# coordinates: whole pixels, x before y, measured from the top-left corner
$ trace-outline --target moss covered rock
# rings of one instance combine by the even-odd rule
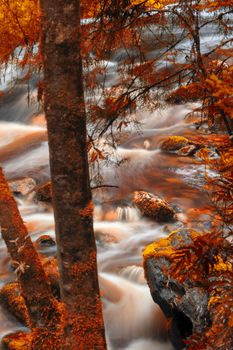
[[[31,350],[31,334],[29,333],[25,333],[20,331],[18,332],[9,334],[3,337],[1,343],[1,349],[4,350]]]
[[[176,151],[188,145],[189,141],[187,138],[180,136],[169,136],[162,142],[161,147],[162,150],[165,151],[169,152]]]
[[[159,222],[163,222],[172,221],[176,219],[176,217],[174,209],[164,200],[150,193],[143,191],[135,191],[133,197],[133,202],[140,211],[141,212],[143,216],[147,217]]]
[[[0,293],[0,304],[5,308],[12,314],[21,322],[26,326],[29,326],[29,316],[23,296],[21,295],[20,286],[18,282],[13,282],[8,284],[7,284],[1,288]]]
[[[233,269],[231,258],[232,247],[226,239],[220,238],[213,238],[211,234],[199,234],[195,232],[184,229],[180,229],[172,232],[169,236],[147,246],[144,252],[144,264],[145,274],[154,302],[159,304],[165,315],[170,321],[169,333],[172,341],[176,349],[182,349],[186,346],[184,340],[189,337],[187,344],[191,344],[186,349],[197,349],[224,350],[233,348],[233,319],[232,315],[233,311],[233,293],[232,289],[233,277],[232,273]]]

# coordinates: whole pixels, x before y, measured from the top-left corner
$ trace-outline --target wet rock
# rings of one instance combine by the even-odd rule
[[[52,200],[52,196],[51,183],[50,181],[39,187],[36,191],[36,197],[38,201],[47,202],[49,202],[49,204]]]
[[[119,242],[119,239],[115,236],[113,234],[107,233],[100,231],[95,231],[95,236],[97,241],[101,246],[105,246],[110,244],[114,244]]]
[[[167,152],[171,152],[176,151],[188,145],[189,141],[188,139],[182,136],[169,136],[162,142],[161,147],[162,150]]]
[[[7,335],[2,338],[1,345],[1,349],[4,350],[20,350],[18,349],[25,350],[31,350],[31,334],[29,333],[25,333],[20,331],[18,332],[12,333]]]
[[[22,296],[20,290],[20,286],[18,282],[14,282],[7,284],[1,288],[0,293],[0,304],[12,314],[22,323],[26,326],[30,325],[29,324],[29,317],[24,298]]]
[[[133,198],[133,202],[140,211],[143,216],[156,220],[154,221],[163,222],[172,221],[176,219],[176,217],[174,209],[164,200],[150,193],[143,191],[135,191],[134,194]]]
[[[43,235],[41,236],[35,241],[36,245],[38,248],[51,247],[56,245],[56,243],[54,239],[52,237],[48,235]]]
[[[172,279],[169,272],[171,264],[171,256],[176,253],[176,249],[184,247],[191,243],[191,239],[187,230],[183,229],[172,232],[167,238],[166,238],[147,246],[144,252],[144,265],[146,278],[154,301],[160,306],[166,317],[172,320],[170,330],[169,330],[171,339],[176,349],[183,349],[184,345],[183,339],[191,334],[197,319],[208,319],[208,311],[207,307],[208,303],[208,299],[206,293],[201,289],[195,289],[195,296],[193,297],[192,292],[193,286],[190,291],[190,286],[178,282],[174,279]]]
[[[204,271],[203,276],[197,272],[201,268],[197,266],[197,262],[192,266],[190,262],[191,256],[194,252],[194,245],[196,246],[199,235],[183,228],[173,232],[166,238],[160,240],[146,247],[144,254],[144,263],[145,275],[154,301],[160,306],[167,318],[171,320],[171,325],[169,331],[171,339],[176,349],[183,349],[185,346],[184,339],[192,334],[208,341],[209,335],[213,336],[215,331],[218,336],[219,325],[219,321],[216,316],[216,301],[219,308],[222,302],[222,309],[225,313],[224,318],[224,322],[231,323],[230,312],[227,313],[222,292],[224,289],[224,295],[230,292],[231,296],[228,300],[232,300],[232,294],[227,283],[233,268],[231,262],[226,262],[220,257],[216,258],[215,263],[208,273]],[[225,282],[221,282],[221,297],[216,299],[216,289],[215,283],[219,284],[219,270],[226,273]],[[223,347],[215,347],[219,349],[226,349],[223,344]],[[200,242],[202,242],[204,236],[202,234]],[[224,246],[229,244],[225,241]],[[211,308],[212,302],[215,307]],[[212,346],[212,339],[209,344]],[[174,261],[176,266],[174,271]],[[208,347],[202,347],[203,349]]]
[[[177,151],[177,154],[181,156],[189,156],[194,155],[197,150],[197,147],[194,145],[188,145],[184,147],[183,147]]]
[[[36,187],[36,183],[34,179],[32,178],[24,178],[14,181],[10,181],[9,184],[11,191],[16,195],[21,194],[19,195],[25,196],[32,192]]]

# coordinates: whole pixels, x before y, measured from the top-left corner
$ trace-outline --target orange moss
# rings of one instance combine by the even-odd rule
[[[86,207],[80,211],[80,215],[83,217],[93,217],[94,205],[92,201],[90,201]]]
[[[31,333],[17,332],[5,336],[2,340],[2,344],[5,350],[32,350],[31,347]]]
[[[54,331],[42,328],[34,328],[32,332],[31,346],[31,350],[39,350],[37,349],[44,350],[63,350],[62,330],[61,329],[55,330]]]
[[[70,350],[87,350],[94,349],[99,350],[106,349],[106,346],[104,336],[104,329],[102,317],[102,304],[100,300],[97,294],[91,305],[89,305],[89,315],[80,312],[72,315],[68,309],[64,314],[64,332],[66,339],[63,349]],[[83,302],[85,303],[85,299]]]
[[[87,261],[85,262],[78,262],[74,263],[71,267],[71,275],[75,277],[76,279],[80,281],[81,280],[84,278],[86,278],[85,274],[93,270],[93,268],[96,264],[96,253],[97,252],[93,251],[89,254],[89,257]]]
[[[224,272],[228,271],[232,272],[233,270],[232,265],[233,264],[228,261],[224,262],[221,256],[217,256],[216,259],[216,263],[214,265],[213,269],[218,272]]]
[[[179,238],[179,230],[171,233],[168,237],[160,240],[146,247],[144,254],[144,259],[164,257],[169,263],[168,265],[164,264],[162,268],[166,275],[184,285],[187,279],[195,285],[196,282],[206,290],[209,296],[208,307],[211,323],[211,327],[206,327],[205,331],[199,334],[195,333],[186,341],[187,349],[193,350],[206,349],[210,344],[214,344],[214,349],[219,349],[223,350],[233,348],[233,295],[232,291],[233,277],[232,273],[233,269],[230,259],[232,251],[230,243],[226,240],[214,234],[199,234],[196,232],[190,232],[191,243],[182,244]]]
[[[25,299],[23,297],[20,293],[20,287],[19,283],[15,282],[16,283],[11,283],[4,286],[0,291],[0,301],[1,305],[7,309],[10,312],[21,322],[25,325],[30,327],[30,319],[27,308],[25,303]]]
[[[173,253],[174,254],[176,250],[171,244],[173,238],[179,231],[180,230],[176,230],[172,232],[171,232],[169,236],[165,238],[163,238],[147,246],[144,251],[143,254],[144,259],[147,259],[153,257],[159,257],[163,256],[168,258],[171,259]]]
[[[175,151],[185,146],[189,143],[189,140],[186,138],[182,136],[170,136],[164,140],[161,146],[161,149],[165,151]]]

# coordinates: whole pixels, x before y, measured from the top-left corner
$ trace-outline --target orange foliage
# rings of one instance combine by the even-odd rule
[[[0,0],[0,23],[1,21],[0,30],[1,43],[0,50],[0,63],[7,62],[15,52],[16,48],[24,48],[28,47],[32,48],[39,40],[40,25],[39,8],[39,0],[16,0],[12,1],[6,0]],[[29,51],[21,51],[21,60],[26,59],[27,55]],[[30,54],[33,57],[33,53],[31,49]]]
[[[214,106],[224,111],[226,115],[227,115],[233,119],[233,65],[232,67],[226,68],[223,71],[221,77],[219,77],[215,74],[211,74],[209,78],[206,80],[207,86],[207,87],[212,95],[215,99],[215,101]]]

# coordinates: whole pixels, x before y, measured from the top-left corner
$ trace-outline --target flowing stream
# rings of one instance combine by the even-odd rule
[[[109,350],[174,350],[166,336],[166,321],[161,311],[151,298],[149,289],[144,278],[142,263],[142,253],[145,246],[153,241],[165,236],[174,229],[190,222],[189,217],[199,215],[193,226],[208,225],[208,217],[210,206],[208,195],[203,191],[204,168],[191,157],[181,157],[161,152],[160,145],[164,137],[169,135],[191,135],[197,132],[192,121],[184,117],[195,108],[195,104],[168,106],[152,113],[141,110],[135,117],[141,124],[140,131],[131,127],[116,151],[116,156],[126,160],[117,168],[106,167],[103,171],[104,183],[117,186],[117,188],[99,189],[93,191],[95,206],[95,220],[94,224],[98,253],[99,282],[103,297],[104,316]],[[0,159],[8,181],[31,176],[39,186],[49,179],[48,150],[46,130],[43,114],[32,117],[33,113],[38,113],[37,103],[27,103],[27,84],[21,83],[7,93],[0,105]],[[164,198],[174,206],[178,212],[179,222],[171,224],[158,224],[148,219],[142,218],[139,212],[132,204],[132,195],[134,190],[142,190],[154,193]],[[51,206],[36,202],[32,194],[24,197],[16,196],[18,205],[33,241],[45,233],[55,237],[53,215]],[[4,242],[0,239],[0,267],[1,285],[15,279]],[[6,311],[1,308],[0,323],[0,337],[24,327]],[[112,86],[116,78],[117,63],[109,62],[108,86]],[[43,255],[55,255],[55,247],[39,250]],[[31,88],[34,94],[35,82],[31,82]],[[11,72],[8,71],[6,80],[11,78]],[[2,88],[8,87],[5,81]]]
[[[194,126],[184,116],[196,106],[192,104],[172,106],[153,113],[142,111],[135,116],[142,123],[140,132],[132,128],[124,142],[117,148],[117,154],[127,160],[117,169],[108,168],[104,169],[104,181],[119,187],[93,191],[95,203],[95,221],[94,225],[97,243],[100,287],[103,293],[104,316],[109,350],[173,350],[172,346],[166,338],[166,321],[158,306],[153,302],[147,285],[145,281],[142,265],[142,251],[146,245],[161,237],[166,236],[171,230],[180,226],[187,222],[188,212],[209,207],[208,196],[199,189],[205,171],[189,157],[179,157],[175,155],[161,152],[159,147],[163,137],[167,135],[189,135],[194,133]],[[48,148],[46,138],[46,130],[42,116],[36,119],[31,118],[28,122],[28,106],[21,98],[22,105],[18,112],[25,110],[25,118],[20,121],[16,112],[14,121],[7,121],[7,117],[0,122],[0,158],[6,175],[9,180],[25,177],[33,177],[39,185],[49,178],[48,155]],[[140,213],[132,204],[131,197],[134,190],[145,190],[164,197],[178,209],[180,222],[174,224],[162,225],[141,217]],[[43,205],[34,201],[33,196],[17,197],[19,208],[34,242],[41,234],[48,234],[54,237],[54,223],[52,209],[49,205]],[[0,243],[1,277],[1,285],[15,278],[4,244],[1,239]],[[1,310],[0,336],[2,336],[23,326],[5,311]],[[44,255],[55,255],[55,248],[48,248],[41,251]]]

